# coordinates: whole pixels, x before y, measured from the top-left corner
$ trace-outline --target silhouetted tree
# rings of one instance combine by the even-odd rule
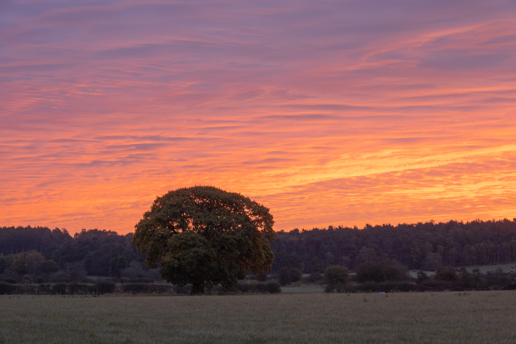
[[[269,245],[277,236],[272,228],[274,221],[267,208],[237,193],[229,193],[214,187],[202,186],[171,191],[155,200],[150,211],[145,213],[143,219],[137,224],[133,240],[139,253],[147,253],[146,260],[148,265],[154,268],[161,264],[161,275],[170,282],[179,285],[192,284],[192,294],[203,293],[205,287],[210,287],[219,283],[228,290],[234,290],[238,279],[244,278],[247,270],[257,275],[271,269],[274,255]]]

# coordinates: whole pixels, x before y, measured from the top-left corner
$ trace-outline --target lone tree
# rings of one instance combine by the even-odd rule
[[[238,279],[243,279],[248,270],[257,275],[271,269],[274,256],[269,244],[277,237],[272,228],[274,221],[267,208],[237,193],[230,193],[211,186],[198,186],[171,191],[155,200],[151,208],[136,225],[133,241],[139,253],[147,253],[146,260],[148,266],[155,269],[160,262],[162,277],[171,283],[179,285],[192,284],[192,294],[204,293],[204,289],[219,284],[230,290],[234,290]]]

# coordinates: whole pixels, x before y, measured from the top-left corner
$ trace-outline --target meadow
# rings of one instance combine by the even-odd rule
[[[112,295],[99,297],[87,296],[40,296],[22,295],[0,296],[0,343],[516,343],[516,291],[479,291],[470,292],[355,294],[288,293],[272,295],[179,296],[128,296]]]

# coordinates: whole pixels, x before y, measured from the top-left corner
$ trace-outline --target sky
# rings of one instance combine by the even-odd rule
[[[0,0],[0,226],[42,226],[65,228],[72,232],[94,228],[130,233],[157,196],[182,187],[208,185],[243,194],[271,209],[277,231],[330,226],[356,226],[434,221],[515,218],[516,210],[516,2],[512,0],[395,0],[319,1],[295,0],[254,1],[212,0],[165,1],[144,0]]]

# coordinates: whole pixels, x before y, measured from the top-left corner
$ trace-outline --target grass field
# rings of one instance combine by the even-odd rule
[[[93,297],[33,296],[0,296],[0,343],[287,343],[516,343],[516,291],[492,291],[488,292],[397,293],[387,294],[339,294],[301,293],[270,295],[198,296],[113,296]]]

